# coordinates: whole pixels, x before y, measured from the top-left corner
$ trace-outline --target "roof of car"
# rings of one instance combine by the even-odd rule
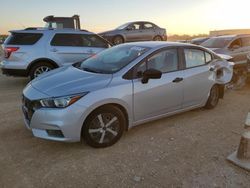
[[[159,41],[147,41],[145,42],[139,42],[125,43],[125,45],[128,44],[126,45],[130,45],[132,44],[136,46],[141,46],[150,48],[154,48],[169,47],[183,46],[192,47],[197,47],[196,45],[184,43],[177,42],[173,42]]]
[[[250,34],[237,34],[233,35],[224,35],[212,37],[213,38],[232,38],[239,37],[250,36]]]
[[[80,33],[91,34],[93,33],[86,30],[82,30],[68,29],[57,29],[41,28],[26,28],[28,29],[18,30],[12,30],[8,32],[13,33]]]

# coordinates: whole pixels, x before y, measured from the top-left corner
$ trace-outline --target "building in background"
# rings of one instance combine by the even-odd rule
[[[215,36],[227,35],[242,34],[250,34],[250,29],[232,29],[228,30],[216,30],[210,31],[209,35],[212,37]]]

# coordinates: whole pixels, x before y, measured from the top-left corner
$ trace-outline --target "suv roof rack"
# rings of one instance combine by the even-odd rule
[[[53,30],[53,28],[49,28],[39,27],[29,27],[24,29],[25,30],[43,30],[48,29]]]

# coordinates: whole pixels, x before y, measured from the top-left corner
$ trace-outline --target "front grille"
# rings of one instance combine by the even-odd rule
[[[22,101],[23,103],[23,112],[25,116],[25,118],[29,121],[30,121],[34,113],[34,102],[30,100],[24,96],[23,97]]]

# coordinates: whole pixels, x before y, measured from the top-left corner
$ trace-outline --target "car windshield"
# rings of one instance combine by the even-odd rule
[[[207,40],[201,44],[203,46],[209,48],[223,48],[229,44],[229,43],[232,39],[232,37],[224,37],[222,38],[212,38]]]
[[[98,73],[107,74],[111,74],[116,72],[120,70],[131,62],[133,61],[142,55],[147,51],[149,50],[149,48],[140,46],[136,46],[131,44],[128,44],[124,45],[119,45],[108,49],[101,52],[96,55],[95,55],[84,61],[78,65],[79,68],[85,71]]]
[[[127,24],[124,24],[116,28],[116,30],[122,30],[126,28],[129,24],[130,23],[125,23]]]

